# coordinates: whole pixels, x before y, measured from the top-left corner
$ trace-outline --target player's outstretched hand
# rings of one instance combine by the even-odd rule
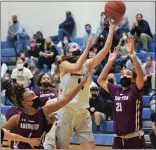
[[[109,52],[109,57],[108,61],[110,61],[114,62],[117,57],[119,50],[119,48],[117,47],[115,47],[113,53]]]

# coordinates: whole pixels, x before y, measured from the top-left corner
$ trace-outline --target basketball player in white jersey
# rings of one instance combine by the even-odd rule
[[[88,80],[84,86],[71,102],[61,109],[58,113],[58,124],[56,132],[57,141],[57,148],[66,149],[64,148],[69,148],[69,145],[72,138],[73,133],[75,133],[75,137],[76,141],[80,144],[82,148],[95,148],[94,139],[92,132],[92,123],[91,119],[90,114],[86,108],[89,108],[89,99],[90,93],[89,89],[90,83],[91,83],[89,78]],[[103,48],[94,58],[87,60],[86,59],[87,56],[92,44],[92,37],[89,38],[86,48],[82,54],[79,45],[75,43],[70,43],[66,46],[65,51],[65,56],[62,56],[62,61],[59,67],[60,71],[60,76],[61,82],[59,92],[59,98],[63,97],[66,92],[69,91],[74,88],[77,84],[81,82],[81,80],[84,75],[88,69],[91,73],[95,67],[98,66],[108,53],[111,47],[114,32],[117,25],[110,23],[109,33],[104,47]]]

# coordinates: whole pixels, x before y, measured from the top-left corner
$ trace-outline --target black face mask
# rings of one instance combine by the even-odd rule
[[[81,55],[81,51],[79,50],[72,52],[72,56],[80,56]]]
[[[40,106],[40,100],[37,98],[33,100],[33,105],[31,106],[35,109],[38,109]]]
[[[97,94],[91,94],[93,98],[96,98],[97,96]]]
[[[18,21],[13,21],[14,24],[18,23],[16,22]]]
[[[108,82],[114,84],[114,79],[110,78],[109,80],[108,78]]]
[[[143,20],[138,20],[138,23],[139,25],[143,23]]]
[[[50,83],[48,82],[44,82],[40,84],[45,88],[46,88],[50,86]]]
[[[58,85],[59,81],[57,80],[53,80],[53,83],[57,83]]]
[[[120,82],[121,86],[126,88],[130,87],[131,83],[131,78],[130,78],[125,77],[121,78]]]

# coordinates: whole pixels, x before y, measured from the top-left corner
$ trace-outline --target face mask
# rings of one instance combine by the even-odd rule
[[[16,22],[18,21],[13,21],[14,24],[18,23]]]
[[[40,100],[37,98],[33,100],[33,105],[31,106],[35,109],[38,109],[40,106]]]
[[[89,35],[91,33],[91,29],[86,29],[86,31]]]
[[[23,69],[23,64],[17,64],[17,68],[20,70]]]
[[[126,88],[130,87],[131,83],[131,78],[130,78],[125,77],[121,78],[120,82],[121,86]]]
[[[110,78],[109,80],[108,78],[108,82],[114,84],[114,79]]]
[[[81,55],[81,51],[79,50],[75,51],[73,51],[72,54],[72,56],[80,56]]]
[[[65,45],[68,44],[68,40],[64,40],[63,42]]]
[[[152,110],[155,111],[156,111],[156,104],[153,104],[151,107]]]
[[[142,24],[143,20],[138,20],[138,24]]]
[[[91,94],[93,98],[96,98],[97,96],[97,94]]]
[[[1,114],[0,121],[0,125],[2,126],[6,123],[6,119],[5,115]]]
[[[35,66],[29,66],[30,71],[31,70],[34,70],[35,68]]]
[[[127,39],[127,36],[122,36],[122,39],[125,40]]]
[[[45,88],[49,87],[50,83],[48,82],[44,82],[42,83],[41,83],[44,88]]]
[[[9,80],[11,78],[7,77],[4,77],[4,80]]]
[[[53,80],[53,83],[57,83],[58,85],[59,81],[57,80]]]
[[[30,47],[34,48],[36,44],[35,43],[31,43],[30,46]]]

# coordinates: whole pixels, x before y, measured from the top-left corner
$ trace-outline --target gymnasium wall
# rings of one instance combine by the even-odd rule
[[[73,34],[79,37],[84,35],[84,25],[89,22],[92,26],[93,31],[96,32],[96,30],[99,24],[100,17],[100,13],[103,11],[105,2],[1,2],[1,40],[5,40],[6,38],[8,26],[8,20],[11,20],[11,16],[14,14],[18,15],[19,21],[24,24],[30,36],[38,30],[42,31],[46,37],[50,35],[56,35],[58,30],[58,26],[65,18],[65,13],[68,9],[72,12],[75,19],[76,24],[76,28]],[[133,21],[134,21],[136,13],[142,13],[145,19],[149,22],[152,32],[155,33],[155,3],[153,2],[125,2],[127,7],[126,13],[129,17],[130,26],[131,26]]]

